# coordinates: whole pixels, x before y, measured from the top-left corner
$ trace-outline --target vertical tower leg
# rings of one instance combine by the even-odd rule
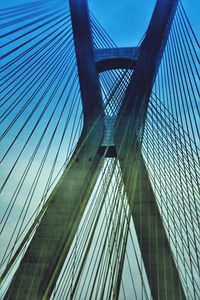
[[[119,159],[123,178],[133,219],[142,257],[153,299],[156,300],[184,300],[185,296],[174,260],[172,254],[157,204],[143,159],[140,147],[135,139],[131,138],[132,142],[127,138],[124,139],[123,146],[117,146],[117,151],[119,154]],[[116,141],[121,140],[125,131],[122,127],[117,132]],[[122,134],[121,139],[119,139],[120,133]]]
[[[50,197],[50,203],[40,223],[21,263],[15,275],[11,285],[4,299],[18,299],[22,300],[27,299],[31,300],[42,299],[49,299],[51,293],[63,264],[73,239],[77,229],[86,205],[96,181],[96,176],[98,172],[101,158],[97,151],[103,132],[102,127],[97,124],[93,135],[92,133],[84,143],[80,143],[67,168]]]
[[[166,234],[156,201],[152,189],[141,153],[138,154],[138,171],[136,187],[134,195],[132,210],[132,214],[137,235],[149,283],[152,295],[154,300],[161,299],[169,300],[173,299],[182,300],[186,298],[185,297],[174,260],[172,254]]]
[[[143,160],[138,143],[136,129],[136,124],[142,128],[144,127],[147,107],[152,88],[167,39],[177,5],[179,0],[157,0],[151,20],[144,39],[141,45],[132,80],[127,91],[120,113],[115,135],[116,148],[120,163],[124,182],[130,206],[132,210],[132,214],[141,251],[153,299],[156,300],[172,300],[184,300],[185,296],[173,258],[157,205]]]
[[[53,288],[55,284],[64,262],[77,229],[86,205],[96,181],[102,159],[98,151],[99,146],[103,137],[104,125],[102,109],[102,103],[99,80],[95,65],[88,9],[86,1],[70,0],[70,5],[75,46],[84,117],[84,126],[81,139],[75,152],[67,168],[50,197],[49,205],[42,219],[15,275],[5,299],[27,299],[31,300],[42,299],[49,299]]]

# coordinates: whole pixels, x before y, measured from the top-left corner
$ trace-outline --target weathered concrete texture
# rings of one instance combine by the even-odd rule
[[[86,140],[84,144],[80,143],[70,163],[50,197],[50,203],[35,234],[27,251],[19,267],[7,294],[5,299],[27,299],[31,300],[42,299],[51,278],[53,278],[54,283],[64,262],[65,258],[75,234],[88,199],[95,183],[96,175],[99,171],[99,165],[102,158],[97,152],[98,146],[101,141],[103,133],[102,124],[96,124],[94,131]],[[57,268],[55,273],[55,267]]]

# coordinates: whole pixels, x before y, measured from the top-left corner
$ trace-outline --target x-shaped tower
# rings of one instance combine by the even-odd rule
[[[83,129],[75,151],[67,167],[51,195],[45,212],[14,277],[5,299],[48,299],[50,296],[69,250],[83,214],[98,177],[104,157],[109,156],[114,156],[118,158],[124,184],[145,268],[153,299],[185,299],[183,290],[165,231],[163,225],[142,155],[138,134],[144,125],[149,98],[177,6],[179,0],[157,0],[155,8],[150,23],[143,41],[139,47],[133,48],[101,49],[95,50],[93,45],[87,0],[70,0],[70,5],[75,47],[82,100],[84,119]],[[129,84],[114,126],[110,127],[109,119],[105,117],[99,79],[99,73],[106,70],[115,69],[135,69]],[[113,138],[107,137],[109,129]],[[108,141],[112,139],[112,146]]]

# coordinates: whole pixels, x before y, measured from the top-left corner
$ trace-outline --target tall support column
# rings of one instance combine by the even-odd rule
[[[49,204],[35,233],[15,275],[7,293],[4,299],[25,299],[34,300],[49,299],[66,257],[76,232],[89,198],[94,187],[101,164],[102,156],[97,152],[103,136],[104,127],[102,102],[98,74],[96,71],[89,18],[87,5],[86,1],[70,0],[72,21],[80,84],[84,117],[84,125],[81,137],[78,143],[75,153],[53,192],[48,200]]]
[[[65,259],[95,182],[101,162],[101,158],[97,151],[102,139],[104,127],[103,112],[98,74],[96,70],[91,35],[87,4],[86,0],[70,0],[70,4],[80,85],[83,105],[84,125],[82,135],[75,152],[61,179],[50,197],[49,205],[22,261],[13,280],[5,299],[45,299],[49,298]],[[144,40],[140,48],[132,79],[122,106],[117,123],[115,137],[116,148],[131,209],[146,271],[154,300],[162,299],[171,300],[185,299],[184,294],[168,243],[163,226],[138,144],[138,138],[136,132],[136,124],[142,126],[144,125],[148,101],[152,87],[167,38],[173,16],[178,0],[158,0],[148,29]]]
[[[154,194],[151,185],[147,171],[142,156],[140,147],[135,138],[135,142],[131,145],[129,142],[129,149],[134,149],[132,153],[128,151],[123,151],[123,147],[119,152],[120,154],[119,159],[128,200],[140,248],[142,258],[146,272],[153,300],[186,300],[175,263],[172,254],[167,236],[163,224]]]
[[[174,260],[171,251],[164,227],[150,182],[148,175],[140,150],[139,150],[137,169],[137,180],[132,209],[132,214],[137,235],[143,260],[148,278],[153,299],[174,300],[183,300],[185,297]]]
[[[143,260],[153,299],[156,300],[172,300],[184,300],[185,296],[173,258],[157,205],[138,144],[137,128],[142,129],[144,125],[148,103],[153,84],[162,55],[176,8],[178,1],[174,0],[158,0],[155,7],[145,38],[140,48],[139,54],[134,71],[134,74],[126,94],[118,120],[115,136],[116,148],[122,172],[124,182],[138,239]]]
[[[97,151],[96,143],[100,143],[102,127],[96,126],[95,129],[99,134],[94,136],[92,133],[83,146],[80,144],[75,153],[70,163],[50,197],[50,203],[34,236],[24,256],[4,299],[18,299],[22,300],[27,299],[33,300],[40,299],[48,299],[51,293],[70,247],[77,229],[86,205],[95,184],[101,158]]]

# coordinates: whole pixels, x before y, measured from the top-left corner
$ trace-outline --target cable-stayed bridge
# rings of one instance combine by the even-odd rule
[[[139,44],[124,48],[118,48],[89,10],[86,0],[37,1],[1,10],[1,89],[0,101],[1,109],[1,200],[0,204],[1,278],[1,299],[196,299],[200,299],[200,230],[199,221],[200,191],[199,90],[199,44],[181,2],[177,0],[157,0],[149,25]]]

